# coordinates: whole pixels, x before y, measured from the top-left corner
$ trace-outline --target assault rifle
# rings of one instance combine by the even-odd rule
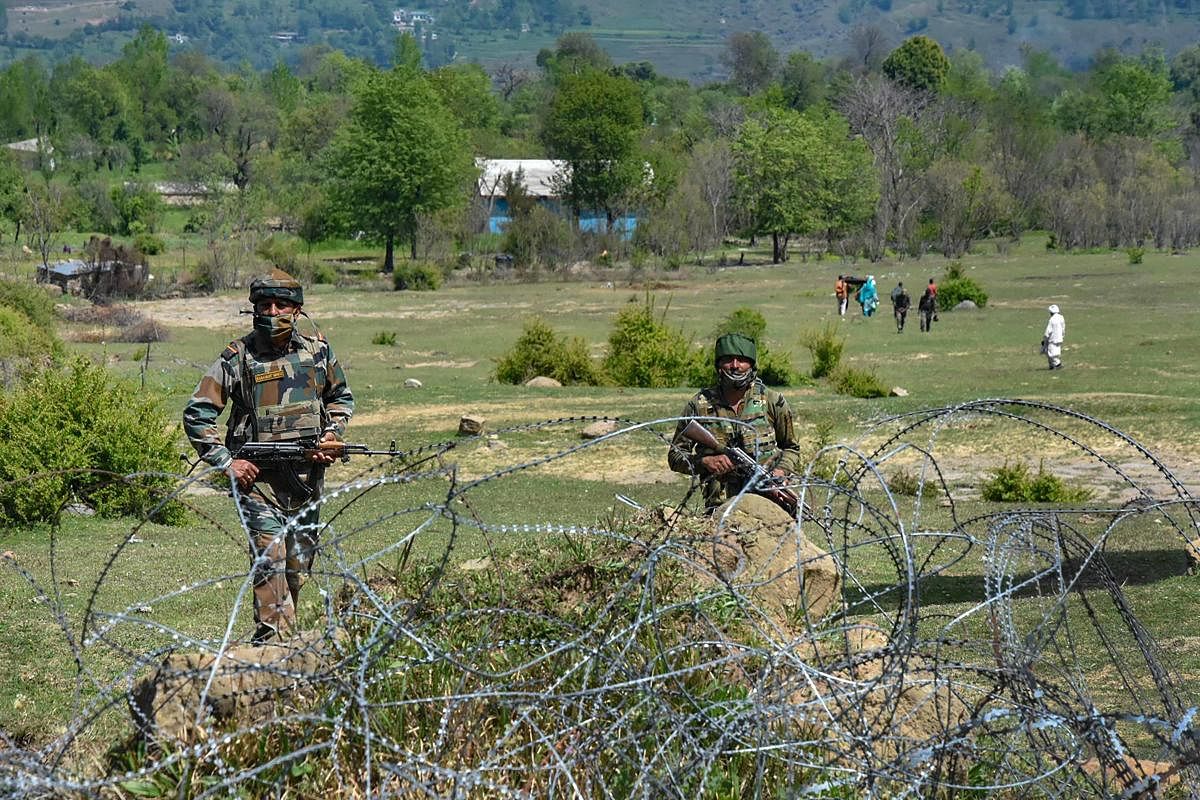
[[[394,439],[388,450],[374,449],[365,444],[356,444],[337,441],[320,441],[315,437],[308,437],[288,442],[246,442],[231,455],[235,459],[242,459],[261,464],[282,464],[306,462],[311,454],[319,452],[327,454],[346,462],[354,455],[363,456],[386,456],[393,457],[403,454],[397,448]]]
[[[749,492],[771,499],[791,516],[795,517],[800,498],[785,483],[781,478],[772,475],[750,455],[737,446],[722,446],[711,432],[706,429],[695,420],[691,420],[682,432],[683,436],[700,445],[730,458],[737,472],[745,476]]]

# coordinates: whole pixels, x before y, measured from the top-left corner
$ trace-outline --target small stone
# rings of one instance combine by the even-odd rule
[[[952,308],[953,311],[969,311],[978,310],[978,306],[972,301],[968,299],[964,299]]]
[[[537,376],[524,383],[525,387],[544,388],[557,388],[563,385],[555,379],[545,376]]]
[[[897,386],[898,387],[892,387],[889,393],[889,396],[894,397],[905,397],[909,396],[909,392],[905,389]]]
[[[487,443],[488,448],[496,450],[503,450],[508,448],[508,445],[504,442],[498,439],[490,439]]]
[[[614,432],[618,429],[617,422],[610,420],[602,420],[591,423],[580,432],[581,439],[596,439]]]
[[[458,435],[463,436],[476,436],[482,434],[487,419],[479,415],[465,414],[460,417],[458,429]]]
[[[72,515],[89,517],[95,515],[95,510],[85,504],[79,503],[75,503],[66,506],[64,509],[64,513]]]
[[[491,567],[492,561],[490,557],[483,557],[483,558],[468,560],[461,563],[459,567],[462,571],[469,572],[474,572],[483,571]]]
[[[419,389],[423,386],[422,382],[417,379],[413,378],[407,378],[404,383],[405,388]]]
[[[148,605],[140,605],[132,609],[134,613],[143,614],[148,614],[152,613],[152,607]]]

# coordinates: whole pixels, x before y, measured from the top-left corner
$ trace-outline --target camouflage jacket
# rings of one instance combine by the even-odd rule
[[[183,414],[184,432],[203,461],[224,468],[231,460],[231,451],[246,441],[286,441],[333,431],[341,439],[353,413],[354,401],[343,371],[331,347],[323,337],[308,337],[295,332],[283,351],[259,345],[259,339],[254,332],[230,343],[200,381]],[[224,440],[220,435],[216,422],[225,407],[231,404]]]
[[[705,421],[701,423],[721,444],[739,446],[771,471],[779,467],[788,473],[794,473],[798,467],[800,458],[799,446],[795,439],[792,413],[784,397],[778,392],[756,380],[745,396],[739,413],[723,402],[719,387],[710,387],[696,394],[683,408],[668,454],[668,464],[673,471],[699,475],[704,481],[703,488],[706,504],[714,507],[741,490],[745,476],[733,472],[720,479],[705,476],[700,458],[715,453],[683,436],[683,431],[690,417],[719,417],[743,423]]]

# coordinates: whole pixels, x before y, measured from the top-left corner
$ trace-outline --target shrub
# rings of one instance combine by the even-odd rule
[[[766,320],[760,312],[749,307],[739,307],[730,313],[713,331],[713,339],[728,333],[740,333],[756,341],[758,355],[756,366],[758,377],[769,386],[791,386],[799,382],[799,377],[791,365],[791,356],[789,352],[780,353],[770,350],[765,340]],[[706,386],[715,384],[716,378],[711,349],[694,354],[692,367],[689,371],[688,384],[695,386]]]
[[[879,380],[873,371],[844,366],[838,369],[831,376],[831,382],[836,393],[859,398],[871,398],[884,397],[888,395],[888,389]]]
[[[833,323],[827,323],[821,331],[809,331],[803,334],[802,339],[805,346],[810,352],[812,358],[811,377],[818,378],[829,376],[836,371],[843,353],[846,338],[838,335],[837,325]]]
[[[956,262],[951,264],[938,288],[937,298],[938,308],[943,311],[951,309],[964,300],[970,300],[980,308],[985,307],[987,302],[987,294],[974,280],[966,276],[960,263]]]
[[[321,285],[333,285],[337,283],[338,277],[338,271],[333,265],[325,262],[319,262],[310,270],[310,279],[311,283]]]
[[[273,266],[293,274],[297,271],[298,255],[295,243],[272,235],[260,241],[255,249],[255,253]]]
[[[1143,247],[1131,247],[1126,250],[1129,264],[1134,265],[1142,264],[1145,251]]]
[[[53,299],[39,286],[30,283],[0,279],[0,305],[15,309],[23,314],[33,326],[50,335],[55,333],[58,322],[58,316]]]
[[[541,376],[551,377],[566,385],[578,384],[595,385],[601,383],[601,377],[589,353],[586,342],[578,337],[561,337],[541,318],[534,318],[526,322],[522,334],[510,350],[498,361],[493,377],[499,382],[511,384],[521,384],[534,377]]]
[[[149,343],[165,341],[169,340],[169,332],[163,325],[152,319],[148,318],[141,321],[124,327],[113,337],[113,341],[125,343]]]
[[[394,290],[427,291],[434,291],[440,287],[442,280],[442,272],[436,265],[424,263],[404,263],[396,266],[393,276]]]
[[[916,496],[920,488],[920,480],[916,473],[905,469],[900,469],[891,475],[887,483],[889,489],[893,494],[907,496]]]
[[[163,239],[153,234],[147,233],[143,233],[136,236],[133,243],[135,249],[145,255],[158,255],[165,251],[165,243]]]
[[[656,318],[653,300],[648,294],[644,302],[628,306],[617,315],[604,362],[605,373],[616,385],[649,388],[675,387],[688,382],[691,376],[694,360],[689,339],[680,331],[666,325],[662,317]]]
[[[7,525],[57,521],[65,505],[83,501],[103,517],[154,513],[154,520],[175,525],[184,521],[184,508],[175,502],[158,509],[161,498],[174,487],[178,458],[176,446],[178,431],[156,397],[138,392],[130,385],[116,379],[104,368],[78,358],[67,365],[41,368],[8,394],[0,395],[0,515]],[[124,479],[135,472],[150,474]]]
[[[0,360],[18,359],[25,360],[54,355],[62,347],[56,338],[31,323],[28,317],[20,311],[11,307],[0,305]]]
[[[981,495],[984,500],[994,502],[1035,502],[1072,504],[1084,502],[1092,497],[1092,491],[1084,487],[1069,486],[1060,478],[1046,471],[1042,460],[1036,474],[1032,474],[1027,464],[1018,462],[1010,466],[1007,462],[993,472],[991,477],[981,484]]]
[[[371,344],[383,346],[395,346],[397,335],[395,332],[386,332],[382,331],[375,334],[371,341]]]

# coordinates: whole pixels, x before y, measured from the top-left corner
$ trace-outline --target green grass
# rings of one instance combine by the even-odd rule
[[[966,272],[989,292],[988,308],[974,313],[943,312],[929,335],[912,324],[899,336],[888,313],[868,320],[850,314],[838,327],[847,340],[842,363],[875,371],[885,385],[908,388],[910,397],[861,400],[837,396],[827,384],[786,392],[796,413],[798,435],[807,449],[829,428],[837,441],[853,441],[870,418],[986,397],[1018,397],[1057,403],[1098,417],[1136,436],[1189,479],[1200,448],[1200,368],[1193,357],[1200,344],[1192,298],[1180,290],[1193,272],[1188,258],[1150,251],[1141,265],[1131,266],[1124,252],[1077,255],[1046,252],[1039,237],[1030,237],[1006,257],[987,250],[962,259]],[[526,319],[538,313],[560,333],[582,336],[599,356],[617,311],[644,298],[643,286],[628,286],[616,268],[611,282],[476,285],[459,282],[429,294],[308,286],[306,308],[334,345],[356,394],[358,410],[348,438],[381,446],[395,438],[402,447],[453,437],[461,413],[483,413],[490,429],[572,415],[607,415],[646,420],[677,414],[691,391],[573,387],[543,391],[489,383],[494,361],[516,340]],[[832,290],[837,273],[874,274],[884,297],[898,279],[915,288],[942,274],[947,262],[931,257],[917,262],[849,263],[834,259],[714,270],[687,267],[662,279],[655,306],[707,347],[713,327],[735,307],[750,306],[764,314],[772,350],[789,350],[800,373],[810,366],[802,335],[837,320]],[[592,524],[607,519],[617,491],[644,503],[678,500],[687,480],[667,473],[662,442],[644,435],[496,481],[472,493],[470,510],[489,523],[542,522]],[[75,714],[73,661],[52,617],[13,569],[0,570],[0,602],[11,611],[0,618],[0,729],[29,743],[46,742]],[[222,521],[227,533],[199,521],[185,528],[148,527],[122,554],[97,598],[97,607],[116,611],[189,583],[245,570],[246,557],[224,496],[196,497],[198,508]],[[230,313],[245,304],[241,290],[220,296],[143,304],[139,309],[169,326],[171,340],[153,345],[145,384],[173,408],[181,408],[200,375],[229,339],[246,330],[246,320]],[[1180,544],[1144,520],[1127,526],[1112,547],[1129,581],[1124,590],[1147,629],[1165,641],[1192,643],[1200,634],[1193,579],[1184,576]],[[75,629],[102,567],[132,524],[71,516],[58,533],[53,585],[46,529],[0,533],[0,546],[61,600]],[[938,441],[956,464],[955,490],[969,490],[1007,458],[1037,462],[1040,442],[1001,420],[982,420],[944,431]],[[577,444],[579,424],[503,435],[504,450],[466,443],[447,454],[467,479]],[[154,607],[152,618],[199,635],[218,636],[232,607],[237,582],[226,582]],[[935,618],[968,610],[983,592],[984,557],[977,552],[924,586],[923,611]],[[435,480],[373,493],[339,519],[341,530],[354,531],[397,507],[445,497],[445,483]],[[1065,370],[1049,373],[1037,349],[1051,301],[1061,306],[1067,321]],[[120,373],[137,379],[144,345],[73,343],[77,351],[106,360]],[[353,552],[369,553],[412,521],[408,518],[362,531],[349,540]],[[886,585],[897,577],[882,553],[866,549],[857,565],[868,584]],[[1103,650],[1094,637],[1082,636],[1079,663],[1096,667],[1098,696],[1115,692],[1104,680]],[[314,258],[379,257],[373,248],[342,242],[316,248]],[[495,536],[491,545],[536,557],[539,533]],[[1174,649],[1172,665],[1192,687],[1200,666],[1193,646]],[[456,560],[488,555],[486,537],[465,530],[456,545]],[[125,631],[119,644],[136,649],[163,644],[161,633]],[[120,728],[117,715],[87,734],[98,752]],[[121,657],[98,653],[88,665],[102,677],[124,663]],[[417,556],[433,556],[446,542],[444,528],[423,541]],[[311,621],[319,614],[317,593],[307,592],[300,613]],[[396,331],[395,347],[379,347],[370,341],[381,330]],[[0,270],[28,273],[28,265],[9,255]],[[1045,609],[1033,598],[1021,611],[1036,620]],[[334,468],[332,484],[353,475],[353,464]],[[967,515],[1002,508],[975,500]],[[1086,614],[1071,605],[1072,622],[1086,629]],[[243,608],[236,633],[250,629],[249,612]],[[229,322],[213,327],[205,321],[217,311]],[[404,389],[405,378],[421,379],[422,389]],[[923,522],[934,525],[939,511],[932,506]],[[156,273],[174,257],[153,260]]]

